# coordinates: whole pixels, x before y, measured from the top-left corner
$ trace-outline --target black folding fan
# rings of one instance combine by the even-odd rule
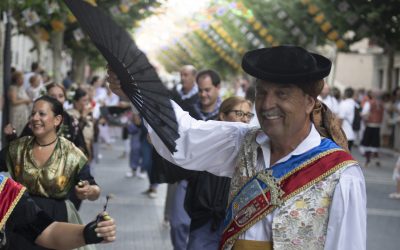
[[[179,138],[177,121],[169,97],[168,91],[159,78],[155,70],[148,60],[146,56],[136,45],[130,35],[100,8],[91,4],[84,0],[63,0],[75,16],[85,32],[87,33],[92,41],[105,58],[111,68],[117,75],[121,83],[121,88],[126,95],[144,118],[154,130],[171,152],[176,151],[176,145],[175,140]]]

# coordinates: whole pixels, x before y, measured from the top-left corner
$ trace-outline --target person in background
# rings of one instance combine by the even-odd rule
[[[37,74],[41,75],[42,70],[38,62],[32,62],[31,65],[31,71],[24,74],[24,80],[23,85],[25,89],[26,90],[29,86],[30,85],[29,82],[31,76]],[[41,84],[43,84],[43,79],[41,79]]]
[[[69,69],[69,71],[67,71],[65,78],[64,78],[62,83],[63,83],[64,88],[68,90],[71,86],[73,82],[72,77],[72,73]]]
[[[128,125],[127,127],[128,133],[130,136],[130,144],[129,159],[129,163],[130,171],[127,172],[126,175],[127,178],[131,178],[135,176],[142,178],[145,178],[145,174],[144,176],[141,171],[142,169],[141,164],[142,162],[141,145],[142,129],[140,128],[141,124],[141,119],[139,114],[135,112],[132,116],[132,120],[131,121]]]
[[[17,135],[21,134],[21,133],[29,118],[30,107],[29,106],[32,102],[28,95],[24,86],[24,77],[23,72],[17,71],[13,73],[12,78],[11,77],[12,82],[9,88],[8,94],[8,98],[10,102],[10,110],[9,114],[10,118],[10,122],[14,127]]]
[[[400,156],[399,156],[395,165],[393,172],[393,179],[396,183],[396,191],[394,192],[389,194],[389,198],[394,199],[400,199]]]
[[[365,128],[362,139],[360,149],[366,159],[364,167],[368,167],[368,166],[373,159],[377,167],[380,167],[379,155],[380,141],[380,130],[381,124],[383,120],[383,116],[384,110],[383,105],[380,99],[378,91],[374,91],[370,90],[367,94],[368,98],[366,102],[364,103],[361,114],[365,123]]]
[[[88,153],[89,162],[94,158],[93,152],[94,128],[94,119],[92,115],[92,107],[90,106],[88,93],[84,90],[78,88],[75,93],[73,100],[73,109],[67,110],[68,114],[75,120],[78,121],[78,127],[82,132],[85,142]]]
[[[391,143],[391,138],[393,135],[392,113],[392,106],[391,97],[390,93],[387,92],[382,95],[382,102],[384,111],[383,112],[383,116],[380,130],[381,136],[381,142],[382,147],[386,147],[387,148],[392,146]]]
[[[104,102],[107,95],[107,91],[105,87],[104,88],[104,83],[100,77],[96,75],[94,76],[93,76],[90,82],[90,84],[93,88],[94,90],[94,94],[93,99],[98,103],[102,106],[104,105]]]
[[[338,104],[339,105],[342,99],[341,91],[336,87],[333,87],[331,91],[332,95],[336,100]]]
[[[248,89],[250,85],[250,83],[248,79],[242,77],[237,80],[235,88],[235,96],[244,97],[245,97]]]
[[[331,93],[329,85],[326,83],[325,82],[323,88],[318,98],[318,99],[324,103],[335,115],[337,115],[339,111],[339,106],[338,102],[335,97],[331,95]]]
[[[393,92],[393,104],[392,109],[393,115],[394,135],[393,148],[398,152],[400,152],[400,87],[397,87]]]
[[[45,93],[46,91],[43,85],[41,85],[41,76],[37,74],[35,74],[31,76],[29,80],[30,85],[26,90],[27,93],[33,102],[34,101]]]
[[[351,151],[353,145],[356,138],[356,136],[355,131],[354,131],[352,126],[355,114],[355,107],[359,107],[359,105],[354,99],[355,97],[353,88],[350,87],[345,89],[344,94],[344,99],[339,105],[339,111],[338,118],[340,119],[341,125],[342,128],[347,138],[349,151]]]

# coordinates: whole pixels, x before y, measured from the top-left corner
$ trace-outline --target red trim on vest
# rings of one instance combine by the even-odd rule
[[[8,218],[21,196],[21,192],[24,192],[25,190],[24,186],[19,183],[18,183],[11,179],[4,177],[6,178],[2,181],[5,182],[2,190],[0,190],[0,225],[4,226]]]

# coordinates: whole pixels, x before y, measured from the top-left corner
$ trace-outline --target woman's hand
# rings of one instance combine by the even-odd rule
[[[77,197],[81,200],[85,200],[89,198],[91,193],[91,187],[88,181],[84,180],[85,181],[79,181],[77,185],[75,187],[75,192]]]
[[[8,136],[15,134],[16,134],[16,129],[11,125],[13,124],[8,123],[10,124],[7,124],[4,128],[4,134]]]

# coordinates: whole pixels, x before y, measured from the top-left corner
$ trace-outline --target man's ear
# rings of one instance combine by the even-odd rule
[[[316,105],[316,99],[311,96],[306,94],[305,107],[306,105],[306,112],[309,116],[311,114],[313,110],[315,105]]]

